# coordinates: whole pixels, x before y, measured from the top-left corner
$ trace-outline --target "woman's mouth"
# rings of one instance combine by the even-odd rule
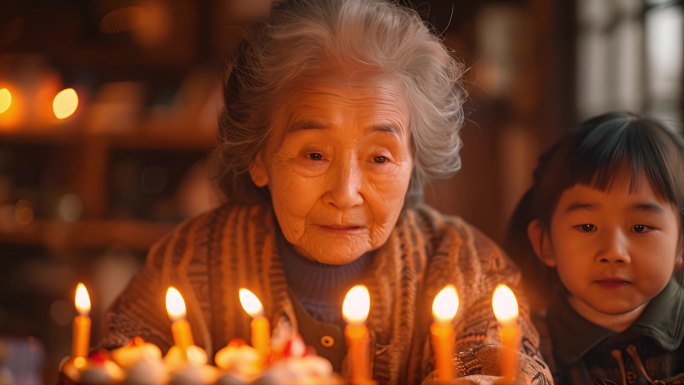
[[[334,224],[336,225],[321,225],[320,227],[325,231],[336,233],[345,234],[353,233],[362,231],[364,228],[363,226],[353,225],[340,225]]]

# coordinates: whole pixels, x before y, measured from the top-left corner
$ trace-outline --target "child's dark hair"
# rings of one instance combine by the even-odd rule
[[[609,112],[587,120],[568,132],[553,146],[541,155],[533,176],[533,184],[520,201],[511,220],[505,247],[510,255],[521,268],[529,297],[547,295],[551,287],[557,280],[554,272],[536,259],[527,236],[527,225],[534,219],[538,219],[543,230],[548,232],[552,214],[563,192],[576,184],[588,185],[603,191],[608,190],[621,170],[627,170],[631,176],[630,188],[635,189],[640,176],[645,176],[657,195],[675,205],[680,217],[680,243],[682,239],[681,223],[684,216],[684,140],[680,134],[656,120],[628,112]]]

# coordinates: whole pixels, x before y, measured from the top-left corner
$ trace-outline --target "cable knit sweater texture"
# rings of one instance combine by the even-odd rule
[[[372,262],[360,283],[368,287],[372,299],[368,321],[372,342],[372,370],[374,380],[381,384],[418,384],[434,375],[429,328],[432,321],[431,307],[433,298],[445,284],[455,284],[462,305],[454,321],[458,353],[454,358],[457,375],[499,375],[498,359],[500,351],[498,325],[491,308],[491,296],[497,284],[506,283],[518,294],[519,275],[515,267],[493,242],[458,217],[445,216],[426,206],[405,210],[385,245],[376,251]],[[296,328],[297,322],[289,295],[282,262],[277,249],[275,219],[269,206],[223,206],[183,223],[153,246],[144,265],[107,314],[105,338],[100,345],[110,348],[126,344],[132,336],[140,336],[166,350],[172,343],[170,323],[165,310],[165,291],[170,284],[176,286],[183,294],[196,343],[206,349],[211,356],[233,338],[249,339],[250,318],[241,308],[238,295],[239,287],[247,287],[260,298],[273,325],[286,321]],[[530,321],[526,305],[521,300],[521,369],[526,381],[544,385],[551,382],[551,377],[538,351],[539,338]]]

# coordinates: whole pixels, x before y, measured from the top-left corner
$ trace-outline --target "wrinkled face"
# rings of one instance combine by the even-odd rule
[[[408,111],[399,81],[385,75],[367,73],[362,75],[348,76],[340,74],[322,81],[302,83],[284,98],[284,103],[275,111],[269,139],[265,147],[257,156],[250,169],[251,176],[256,185],[269,187],[276,217],[285,237],[302,256],[327,264],[345,264],[353,261],[365,253],[377,249],[385,243],[394,227],[402,209],[413,167],[410,139]]]
[[[664,288],[671,277],[676,264],[682,263],[678,243],[680,227],[677,211],[673,205],[657,196],[646,178],[640,178],[636,191],[630,192],[628,179],[620,176],[606,192],[583,185],[576,185],[563,193],[551,219],[550,238],[546,240],[550,248],[543,259],[548,265],[556,267],[562,282],[570,294],[570,302],[575,308],[587,307],[604,314],[616,315],[627,313],[650,300]]]

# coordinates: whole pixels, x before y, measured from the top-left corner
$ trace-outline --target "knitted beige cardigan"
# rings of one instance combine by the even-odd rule
[[[494,243],[459,218],[444,216],[426,206],[405,210],[385,245],[376,251],[370,270],[362,281],[369,289],[372,304],[368,320],[372,341],[372,376],[379,384],[420,384],[433,370],[429,328],[432,319],[431,308],[433,298],[443,286],[450,283],[456,286],[461,303],[455,322],[458,354],[454,359],[457,375],[498,375],[498,326],[491,309],[491,297],[496,284],[507,283],[517,293],[519,274]],[[276,248],[274,218],[269,206],[233,207],[226,205],[182,224],[151,248],[146,263],[113,305],[106,318],[106,336],[100,345],[110,348],[127,343],[132,336],[140,336],[166,350],[171,344],[170,322],[165,310],[165,291],[170,284],[176,286],[184,296],[195,341],[209,352],[210,357],[235,336],[249,341],[250,318],[239,305],[238,288],[246,287],[256,294],[264,304],[267,315],[274,324],[287,320],[296,328],[296,319],[289,297],[283,267]],[[536,384],[548,384],[550,376],[538,352],[538,335],[531,325],[523,300],[520,321],[523,342],[521,346],[521,369],[526,380]]]

